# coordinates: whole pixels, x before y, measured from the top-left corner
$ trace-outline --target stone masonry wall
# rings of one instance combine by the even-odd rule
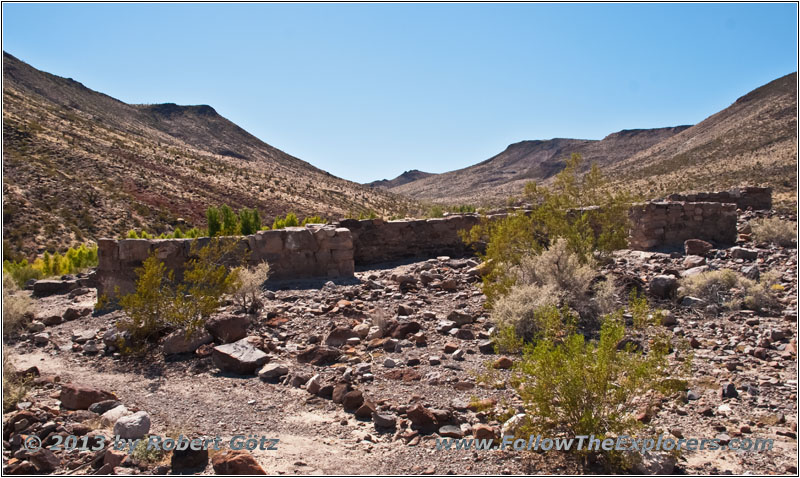
[[[313,225],[261,232],[237,239],[244,250],[250,251],[250,263],[266,261],[271,265],[271,278],[277,280],[292,279],[353,277],[355,265],[367,265],[413,258],[429,258],[442,255],[459,256],[474,253],[462,240],[458,231],[469,229],[481,221],[477,214],[465,214],[432,219],[389,221],[379,219],[365,220],[345,220],[333,225]],[[737,238],[737,207],[762,207],[771,202],[771,191],[767,188],[743,188],[737,193],[711,193],[715,199],[737,199],[739,203],[670,201],[644,203],[633,206],[630,212],[631,223],[630,248],[643,250],[681,247],[686,239],[702,239],[721,245],[734,244]],[[98,293],[113,296],[117,286],[122,294],[134,290],[135,271],[152,251],[180,278],[189,256],[193,239],[169,239],[159,240],[131,239],[119,240],[101,239],[98,243],[99,264],[97,273]],[[506,214],[489,215],[498,219]],[[201,237],[201,245],[210,239]]]
[[[480,217],[476,214],[466,214],[431,219],[387,221],[381,219],[361,220],[342,220],[339,225],[350,230],[353,236],[355,265],[364,265],[413,258],[429,258],[443,255],[460,256],[471,252],[457,233],[461,230],[468,229],[480,222]]]
[[[704,192],[688,194],[672,194],[666,198],[670,201],[705,202],[734,203],[739,208],[744,210],[750,207],[755,210],[769,210],[772,206],[772,189],[767,187],[744,187],[718,192]]]
[[[266,260],[270,265],[271,278],[276,280],[321,277],[352,277],[354,272],[352,235],[349,230],[332,226],[289,227],[282,230],[262,231],[250,236],[237,238],[243,251],[249,252],[249,262],[253,265]],[[119,286],[119,293],[125,294],[135,290],[136,271],[152,251],[170,269],[175,270],[176,278],[180,280],[186,263],[190,258],[190,252],[193,239],[129,239],[121,240],[101,239],[98,243],[98,266],[96,278],[98,285],[98,294],[115,295],[115,288]],[[209,238],[199,238],[199,246],[207,245]]]
[[[681,247],[686,239],[700,239],[722,245],[734,244],[737,238],[737,205],[714,202],[651,202],[637,205],[631,208],[630,215],[631,223],[630,248],[644,250],[665,247]]]

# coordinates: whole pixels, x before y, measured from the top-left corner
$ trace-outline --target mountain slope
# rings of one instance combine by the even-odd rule
[[[370,182],[371,183],[366,183],[367,186],[375,188],[380,188],[389,189],[400,186],[407,183],[435,175],[434,174],[421,171],[415,169],[404,172],[395,178],[391,180],[384,179]]]
[[[75,81],[42,72],[3,52],[3,141],[4,255],[8,257],[58,249],[84,240],[118,236],[135,227],[158,233],[179,227],[204,226],[205,207],[226,203],[235,209],[251,206],[260,210],[265,223],[292,210],[301,216],[318,214],[332,218],[371,210],[388,215],[405,212],[414,202],[389,193],[337,178],[259,140],[225,118],[209,106],[130,105],[87,88]]]
[[[797,73],[792,73],[758,88],[736,100],[731,106],[711,116],[694,126],[680,133],[611,166],[608,170],[610,176],[617,178],[617,184],[634,189],[648,196],[658,196],[677,191],[723,189],[747,184],[773,187],[776,201],[785,204],[796,203],[797,183]]]
[[[481,203],[487,200],[500,200],[520,192],[526,181],[545,181],[564,168],[564,159],[574,153],[582,153],[587,165],[592,162],[602,166],[610,165],[649,147],[686,129],[688,125],[668,128],[631,130],[625,130],[609,135],[602,140],[587,140],[558,138],[549,140],[524,141],[513,144],[496,156],[470,167],[418,180],[392,188],[392,191],[420,199],[456,203]]]

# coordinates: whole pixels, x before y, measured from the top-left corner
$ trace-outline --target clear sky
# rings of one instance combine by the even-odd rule
[[[3,9],[3,49],[37,68],[75,80],[128,103],[207,104],[264,141],[336,175],[360,182],[393,177],[410,168],[439,173],[481,162],[520,140],[560,137],[599,139],[617,130],[693,124],[726,107],[752,89],[797,69],[797,5],[789,4],[269,4],[4,4]]]

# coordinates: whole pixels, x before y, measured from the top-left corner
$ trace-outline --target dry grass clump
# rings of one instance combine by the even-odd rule
[[[249,311],[254,312],[260,307],[261,303],[259,296],[263,283],[267,281],[270,272],[270,268],[267,262],[263,262],[252,268],[248,268],[242,267],[238,268],[238,283],[233,295],[234,300],[237,305]]]
[[[18,374],[15,367],[11,362],[7,355],[4,354],[2,360],[3,370],[2,383],[3,405],[3,412],[6,413],[14,410],[17,404],[23,400],[30,389],[30,379],[27,377],[23,377]]]
[[[21,329],[29,318],[30,314],[30,310],[32,302],[30,298],[22,294],[15,282],[9,274],[3,274],[3,289],[2,293],[3,303],[3,330],[6,335]]]
[[[753,220],[751,224],[753,239],[758,243],[773,243],[785,247],[796,246],[797,234],[797,223],[790,221],[780,219],[776,217]]]
[[[751,280],[734,271],[727,269],[708,271],[683,279],[681,285],[685,294],[702,299],[709,303],[721,306],[729,310],[738,310],[743,308],[758,311],[767,310],[776,307],[778,303],[773,290],[781,287],[776,282],[776,276],[772,273],[765,273],[759,281]]]

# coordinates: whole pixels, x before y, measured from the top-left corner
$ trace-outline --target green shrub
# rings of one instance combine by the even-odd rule
[[[126,236],[127,239],[138,239],[139,237],[136,231],[134,230],[129,230]]]
[[[773,287],[775,279],[775,274],[765,273],[759,282],[749,279],[734,271],[727,269],[713,271],[707,271],[684,278],[681,282],[683,293],[702,299],[708,303],[720,306],[730,310],[737,310],[744,307],[750,310],[761,311],[775,308],[779,304],[775,296]]]
[[[427,215],[428,217],[433,218],[440,218],[444,216],[444,212],[441,206],[432,206],[429,211]]]
[[[189,335],[201,328],[206,319],[220,307],[224,296],[234,292],[239,282],[237,265],[246,260],[236,240],[214,239],[201,249],[197,242],[193,243],[190,254],[193,258],[189,260],[181,283],[175,279],[174,272],[170,270],[153,254],[146,259],[141,268],[136,270],[137,278],[136,291],[121,298],[119,302],[127,315],[116,324],[120,330],[129,332],[135,348],[141,346],[147,341],[156,339],[169,329],[184,327]],[[125,352],[131,352],[136,350],[121,348]]]
[[[567,162],[566,168],[556,175],[553,185],[548,188],[529,183],[525,186],[525,198],[531,205],[531,211],[527,213],[520,211],[512,212],[505,219],[490,220],[484,215],[480,223],[461,235],[468,244],[487,246],[481,257],[484,261],[492,260],[495,264],[491,272],[483,277],[484,290],[490,306],[496,298],[506,293],[515,282],[514,270],[521,262],[523,258],[538,254],[562,237],[569,250],[577,256],[581,263],[588,263],[592,258],[594,252],[606,253],[626,246],[629,227],[628,211],[633,198],[625,192],[614,191],[607,187],[608,183],[594,165],[585,175],[579,175],[582,158],[574,154]]]
[[[278,217],[273,221],[272,229],[283,229],[287,227],[295,227],[299,226],[299,222],[297,216],[293,212],[289,212],[284,218]]]
[[[97,265],[97,246],[90,246],[82,245],[76,248],[70,247],[63,256],[57,253],[51,255],[48,251],[41,258],[36,258],[32,264],[25,259],[19,262],[4,261],[3,265],[4,273],[10,275],[21,288],[28,280],[76,273]]]
[[[492,316],[498,331],[503,331],[512,344],[518,338],[526,342],[530,342],[544,335],[550,336],[558,334],[557,329],[562,325],[553,321],[553,311],[560,320],[560,315],[558,310],[559,300],[556,289],[551,286],[529,285],[518,285],[511,288],[509,293],[498,299],[495,303],[492,310]],[[504,350],[511,351],[514,347],[510,345],[504,346]],[[507,331],[513,331],[512,335]]]
[[[670,379],[670,366],[668,361],[669,341],[666,335],[657,335],[652,338],[648,351],[638,351],[629,346],[618,347],[627,333],[619,313],[605,318],[597,341],[588,340],[580,333],[571,333],[561,340],[543,339],[526,346],[522,357],[515,362],[515,384],[525,405],[527,421],[521,431],[546,436],[569,436],[593,435],[601,440],[605,437],[622,434],[629,434],[640,425],[633,414],[647,394],[657,392],[665,394],[685,389],[686,383],[679,379]]]
[[[208,232],[208,237],[214,237],[218,235],[222,229],[222,224],[221,222],[219,209],[215,207],[208,207],[206,212],[206,216]]]
[[[308,224],[327,224],[328,222],[327,220],[318,215],[314,215],[316,216],[312,216],[304,218],[300,226],[304,226]]]
[[[751,224],[753,239],[758,243],[774,243],[784,247],[791,247],[796,245],[797,233],[797,222],[782,220],[776,217],[753,220]]]

